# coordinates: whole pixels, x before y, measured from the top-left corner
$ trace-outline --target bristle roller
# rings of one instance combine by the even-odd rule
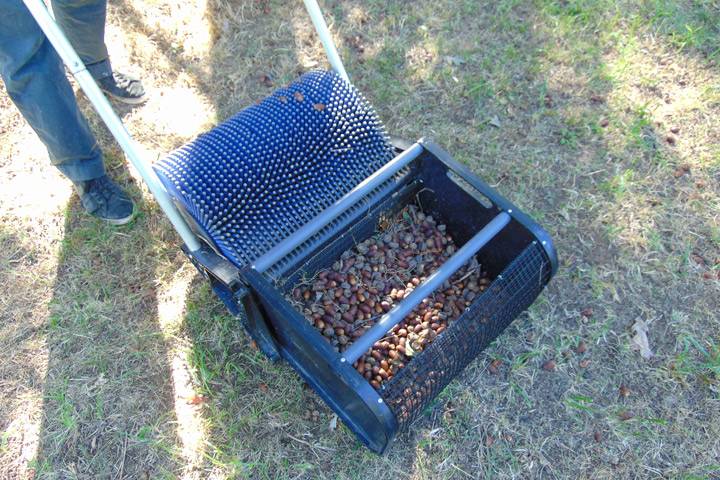
[[[246,109],[165,157],[154,168],[168,192],[196,221],[203,232],[227,258],[240,267],[245,266],[290,235],[313,217],[336,201],[392,158],[393,152],[377,115],[361,95],[333,72],[311,71],[298,78],[294,83]]]

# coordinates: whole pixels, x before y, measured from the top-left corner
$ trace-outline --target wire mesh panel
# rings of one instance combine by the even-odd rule
[[[470,307],[432,343],[378,391],[400,423],[401,430],[408,425],[429,406],[430,402],[493,340],[504,330],[515,317],[533,302],[549,279],[550,272],[546,254],[538,243],[534,242],[526,248]]]

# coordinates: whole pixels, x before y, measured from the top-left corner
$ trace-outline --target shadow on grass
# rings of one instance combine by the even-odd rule
[[[150,213],[142,213],[127,226],[113,227],[82,212],[77,200],[74,196],[69,206],[48,320],[44,327],[48,353],[39,451],[33,465],[39,478],[151,478],[175,471],[176,466],[168,452],[179,444],[176,431],[162,427],[162,419],[172,415],[175,408],[169,347],[166,337],[159,325],[156,286],[158,262],[173,262],[173,257],[160,253],[153,238],[159,234],[157,222]],[[138,198],[138,189],[132,186],[125,167],[116,160],[116,164],[108,166],[109,174]]]

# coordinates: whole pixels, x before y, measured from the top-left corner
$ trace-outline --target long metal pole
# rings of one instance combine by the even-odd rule
[[[404,318],[419,304],[434,291],[439,287],[510,222],[511,216],[505,212],[501,212],[434,272],[405,298],[397,304],[378,320],[376,324],[355,341],[342,355],[341,361],[353,363]]]
[[[252,268],[262,273],[327,225],[340,214],[419,156],[425,150],[420,144],[416,143],[382,167],[329,207],[310,220],[288,238],[261,256],[252,264]]]
[[[25,4],[65,64],[77,81],[100,116],[143,179],[165,213],[189,249],[194,252],[200,249],[200,243],[173,203],[169,195],[165,190],[155,173],[140,157],[135,143],[86,68],[58,26],[41,0],[23,0]]]
[[[350,81],[338,52],[326,23],[316,0],[304,0],[305,5],[323,45],[331,65],[336,73],[350,85]]]

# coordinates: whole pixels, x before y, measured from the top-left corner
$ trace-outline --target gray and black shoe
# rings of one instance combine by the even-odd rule
[[[102,78],[96,79],[97,84],[103,92],[119,101],[129,104],[139,104],[144,102],[147,98],[146,92],[141,80],[126,74],[118,72],[113,72],[112,74]]]
[[[134,204],[126,192],[106,175],[91,180],[74,182],[76,190],[81,200],[82,205],[88,213],[96,217],[104,220],[113,225],[122,225],[132,221],[134,214]]]

